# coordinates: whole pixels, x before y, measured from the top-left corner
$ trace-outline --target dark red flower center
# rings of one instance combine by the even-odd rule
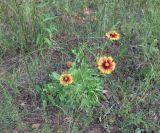
[[[117,34],[115,33],[110,33],[110,37],[115,38],[117,37]]]
[[[68,82],[70,81],[70,78],[68,76],[64,76],[66,77],[63,77],[63,81]]]
[[[108,61],[104,61],[102,64],[102,67],[105,69],[109,69],[111,66],[111,61],[110,60],[106,60]]]

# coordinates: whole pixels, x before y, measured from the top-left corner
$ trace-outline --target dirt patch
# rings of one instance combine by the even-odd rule
[[[108,133],[98,124],[91,124],[93,125],[89,125],[91,126],[87,129],[86,130],[84,133]]]

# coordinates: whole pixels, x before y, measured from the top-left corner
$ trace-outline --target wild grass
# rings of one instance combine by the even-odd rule
[[[77,123],[76,118],[72,119],[68,116],[50,106],[46,108],[42,106],[40,97],[35,90],[37,84],[42,86],[50,82],[49,74],[54,71],[62,72],[67,69],[66,62],[75,60],[71,50],[78,50],[85,46],[84,56],[88,61],[91,68],[96,67],[97,56],[102,55],[111,55],[114,59],[117,65],[115,71],[110,75],[105,76],[104,80],[105,84],[105,91],[106,99],[101,102],[101,106],[94,110],[95,114],[92,118],[92,123],[99,123],[99,127],[103,128],[104,132],[122,132],[126,133],[142,131],[151,132],[160,132],[159,125],[159,116],[160,110],[159,106],[160,94],[159,90],[160,84],[160,36],[159,32],[160,26],[160,0],[92,0],[88,1],[84,0],[28,0],[0,0],[0,80],[1,84],[0,89],[0,132],[11,132],[15,129],[20,132],[40,132],[44,133],[55,132],[70,132],[74,133],[87,131],[89,126],[84,124],[91,119],[86,120],[80,119]],[[121,38],[118,43],[114,43],[105,38],[105,33],[112,30],[116,30],[121,34]],[[33,123],[41,123],[41,127],[36,130],[31,128]],[[67,123],[61,121],[68,119]],[[26,120],[26,116],[32,119]]]

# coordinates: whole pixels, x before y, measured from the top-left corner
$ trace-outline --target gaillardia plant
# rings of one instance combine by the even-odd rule
[[[71,74],[70,74],[64,73],[66,74],[62,74],[59,79],[60,83],[61,84],[65,86],[67,86],[73,83],[73,76],[72,78]]]
[[[91,113],[95,107],[99,106],[102,99],[103,101],[104,97],[104,93],[103,91],[104,85],[104,81],[102,77],[96,69],[97,68],[90,68],[90,67],[84,57],[83,49],[82,51],[76,52],[75,51],[76,55],[75,61],[72,65],[68,70],[68,71],[60,75],[59,73],[55,72],[50,73],[51,82],[45,85],[42,90],[45,90],[45,94],[44,91],[41,93],[45,101],[54,105],[58,106],[67,112],[75,110],[80,110],[87,113]]]
[[[112,57],[111,56],[105,57],[107,56],[102,56],[104,57],[100,57],[98,61],[98,67],[99,71],[103,74],[109,74],[115,69],[116,63],[114,62]]]
[[[119,40],[121,36],[120,35],[118,32],[114,31],[109,31],[111,32],[106,33],[106,37],[110,39],[112,41]]]

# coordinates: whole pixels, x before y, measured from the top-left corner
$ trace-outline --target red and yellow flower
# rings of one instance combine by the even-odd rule
[[[100,57],[98,61],[98,69],[99,69],[101,73],[105,74],[109,74],[115,69],[116,63],[114,62],[112,57],[110,55],[109,57],[103,56],[105,57]]]
[[[62,74],[59,79],[60,83],[65,86],[67,86],[73,83],[73,77],[69,74]]]
[[[121,36],[120,35],[118,32],[114,31],[109,31],[111,32],[106,33],[106,38],[107,36],[110,40],[114,41],[115,40],[119,40]]]

